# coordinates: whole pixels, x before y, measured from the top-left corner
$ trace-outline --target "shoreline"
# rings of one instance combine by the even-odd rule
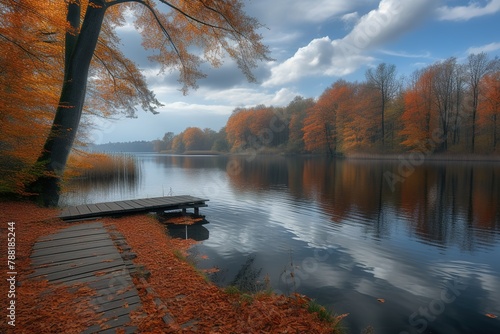
[[[287,296],[277,295],[269,291],[263,291],[253,294],[230,291],[216,286],[186,258],[190,247],[197,242],[190,239],[174,239],[165,232],[165,226],[150,214],[138,214],[116,218],[95,219],[109,228],[113,227],[125,237],[127,243],[137,256],[132,260],[135,265],[142,266],[151,274],[147,279],[135,280],[142,304],[141,310],[130,312],[131,321],[128,325],[137,327],[139,332],[161,332],[165,333],[192,332],[242,332],[250,329],[255,332],[267,331],[282,332],[291,331],[323,333],[340,333],[341,319],[347,315],[335,316],[330,314],[327,320],[320,314],[307,308],[312,302],[309,298],[299,295]],[[16,289],[16,326],[12,327],[4,322],[0,325],[0,333],[12,333],[13,329],[28,332],[59,333],[68,326],[78,332],[95,324],[99,316],[94,309],[82,308],[93,293],[91,288],[79,286],[85,293],[75,298],[72,286],[47,285],[46,280],[35,281],[28,276],[33,272],[30,258],[35,242],[41,237],[70,226],[88,223],[89,221],[68,223],[56,218],[61,209],[37,207],[34,203],[19,201],[0,201],[0,218],[2,222],[0,240],[3,245],[7,245],[7,222],[16,222],[16,265],[18,285]],[[2,292],[6,297],[9,287],[5,279],[0,284]],[[1,299],[0,306],[4,311],[8,308],[8,299]],[[3,262],[7,264],[7,253],[0,254]],[[74,316],[83,312],[87,315],[81,318]],[[168,315],[172,320],[168,323],[163,319]],[[204,261],[201,255],[196,261]]]
[[[326,154],[302,153],[289,153],[281,151],[272,151],[262,150],[260,151],[226,152],[206,151],[189,151],[181,153],[165,152],[136,152],[139,153],[149,153],[162,155],[185,156],[240,156],[244,157],[253,156],[270,156],[293,157],[310,157],[325,158],[343,160],[372,160],[399,161],[403,159],[410,160],[420,160],[424,162],[428,161],[441,162],[500,162],[500,154],[477,154],[455,153],[439,153],[427,154],[421,151],[415,152],[389,153],[351,153],[347,155],[337,156],[330,156]]]

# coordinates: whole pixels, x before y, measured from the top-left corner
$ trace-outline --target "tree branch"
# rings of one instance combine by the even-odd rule
[[[39,61],[43,61],[42,59],[38,57],[38,56],[15,41],[0,33],[0,37],[4,38],[6,40],[19,48],[31,57],[36,59]]]

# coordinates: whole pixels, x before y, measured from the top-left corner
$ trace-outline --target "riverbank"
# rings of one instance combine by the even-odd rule
[[[137,215],[120,218],[99,219],[106,226],[114,225],[125,238],[132,251],[137,254],[134,263],[142,266],[151,273],[148,279],[134,279],[141,298],[142,308],[132,313],[131,326],[137,327],[140,332],[176,333],[291,332],[338,333],[341,317],[325,317],[326,312],[319,307],[314,313],[308,306],[313,304],[304,296],[284,297],[268,292],[263,292],[251,295],[232,290],[223,290],[213,284],[185,258],[194,241],[170,238],[165,232],[165,227],[151,215]],[[69,225],[56,218],[59,213],[58,209],[40,208],[30,203],[18,202],[0,202],[1,242],[2,247],[1,262],[7,264],[7,237],[10,226],[15,226],[15,265],[17,285],[15,289],[16,321],[15,332],[38,333],[79,332],[97,321],[98,315],[82,301],[93,292],[80,287],[75,291],[61,285],[55,289],[43,282],[34,282],[28,278],[30,271],[30,256],[34,243],[39,237],[50,234]],[[7,296],[10,288],[7,280],[2,279],[0,285],[2,296]],[[0,326],[0,333],[12,332],[12,328],[3,321]],[[2,297],[0,309],[7,310],[9,300]],[[76,293],[81,300],[77,303],[73,302]],[[203,254],[198,260],[203,261]]]
[[[189,155],[196,155],[200,156],[215,155],[238,156],[254,157],[257,156],[290,156],[313,157],[322,157],[335,159],[358,160],[386,160],[390,161],[407,160],[409,159],[422,162],[427,161],[452,161],[462,162],[466,161],[489,162],[500,162],[500,154],[482,154],[448,153],[412,152],[388,153],[366,153],[360,152],[350,153],[345,155],[339,154],[333,157],[327,154],[301,153],[286,152],[272,148],[261,148],[257,150],[246,150],[235,152],[201,151],[188,151],[181,153],[175,153],[168,151],[161,152],[158,154]]]

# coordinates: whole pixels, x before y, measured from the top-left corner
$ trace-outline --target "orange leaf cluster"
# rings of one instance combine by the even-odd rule
[[[171,217],[166,220],[166,223],[170,224],[181,225],[192,225],[200,222],[204,220],[203,218],[197,217],[193,217],[189,215],[185,215],[187,216],[181,216]]]

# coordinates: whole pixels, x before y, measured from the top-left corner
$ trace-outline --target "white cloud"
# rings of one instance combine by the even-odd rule
[[[332,40],[328,37],[314,39],[306,46],[298,49],[292,57],[279,64],[271,63],[271,77],[265,82],[263,86],[273,86],[296,81],[307,76],[340,76],[347,75],[355,71],[362,66],[371,62],[375,59],[365,53],[383,45],[388,42],[393,40],[412,28],[424,19],[430,11],[434,10],[435,2],[431,0],[409,1],[401,2],[397,0],[381,0],[378,8],[371,11],[359,19],[353,30],[342,39]]]
[[[500,0],[491,0],[484,6],[482,6],[475,1],[471,1],[468,6],[459,6],[453,7],[443,6],[437,9],[437,12],[440,20],[465,21],[477,17],[494,14],[500,11]]]
[[[275,0],[271,2],[268,0],[253,0],[252,6],[248,6],[250,10],[250,14],[266,25],[272,27],[277,25],[281,26],[285,25],[292,26],[296,24],[307,23],[321,23],[333,17],[341,15],[351,11],[362,4],[372,0],[355,1],[349,0],[325,0],[303,1]]]
[[[500,49],[500,42],[495,42],[481,46],[474,47],[470,47],[467,51],[467,54],[478,54],[484,52],[486,53],[495,51]]]
[[[431,0],[408,1],[390,0],[381,0],[378,8],[371,11],[362,17],[358,23],[348,35],[344,37],[343,42],[351,45],[356,48],[363,50],[371,49],[383,45],[388,42],[393,40],[412,28],[426,18],[435,5],[435,1]]]
[[[427,52],[429,51],[423,53],[415,54],[408,53],[404,51],[396,51],[384,50],[380,50],[380,52],[386,55],[399,57],[408,58],[430,58],[431,56],[430,52]]]
[[[260,104],[278,106],[286,105],[291,102],[296,95],[301,95],[287,88],[283,88],[277,91],[256,90],[252,88],[234,88],[221,91],[223,90],[204,91],[203,94],[207,100],[221,101],[232,107],[232,110],[237,107],[251,107]]]
[[[265,87],[281,85],[285,83],[297,81],[306,76],[317,76],[321,75],[332,76],[340,76],[349,74],[353,72],[363,64],[371,62],[374,59],[350,51],[348,48],[343,48],[343,44],[337,40],[333,41],[328,37],[324,37],[313,40],[306,46],[299,49],[294,56],[279,64],[271,68],[271,78],[263,83]]]
[[[331,17],[344,13],[349,10],[353,7],[353,1],[347,0],[339,0],[335,1],[327,0],[317,0],[313,2],[307,1],[296,1],[292,6],[294,14],[297,19],[310,22],[321,22]]]
[[[162,113],[173,113],[178,114],[176,113],[197,112],[210,112],[213,116],[214,114],[223,115],[230,115],[233,109],[231,106],[225,105],[208,105],[182,102],[178,101],[179,102],[168,103],[164,103],[164,106],[158,110]]]
[[[344,23],[346,27],[352,27],[353,24],[357,23],[359,19],[359,15],[358,12],[351,12],[353,13],[349,13],[342,16],[341,19]]]

